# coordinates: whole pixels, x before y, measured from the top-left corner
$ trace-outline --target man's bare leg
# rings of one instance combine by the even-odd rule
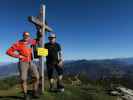
[[[54,91],[54,79],[52,77],[50,80],[49,78],[50,87],[50,91]]]
[[[57,87],[61,93],[62,92],[64,91],[64,85],[62,81],[63,77],[63,75],[59,75],[57,81]]]

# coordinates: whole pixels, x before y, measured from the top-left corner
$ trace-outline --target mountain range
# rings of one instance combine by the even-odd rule
[[[84,60],[86,59],[80,60],[73,60],[65,61],[64,66],[64,70],[65,74],[78,74],[83,73],[87,75],[87,77],[91,78],[92,79],[98,79],[102,77],[110,77],[114,75],[120,77],[122,77],[126,75],[126,76],[128,75],[129,76],[133,76],[133,58],[118,58],[116,59],[110,59],[94,60]],[[16,75],[18,73],[17,64],[18,63],[0,63],[0,77],[4,77],[12,75]]]

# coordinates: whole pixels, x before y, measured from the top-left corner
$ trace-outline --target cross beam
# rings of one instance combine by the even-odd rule
[[[42,20],[41,22],[39,17],[29,16],[28,18],[31,23],[35,24],[35,26],[37,26],[41,28],[42,26],[43,28],[43,25]],[[45,31],[50,32],[54,31],[53,30],[52,28],[47,25],[46,20],[45,22]]]

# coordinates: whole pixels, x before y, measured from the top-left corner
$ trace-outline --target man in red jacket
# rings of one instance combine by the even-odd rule
[[[33,39],[30,38],[30,34],[27,32],[23,32],[23,39],[18,41],[11,46],[7,51],[6,54],[7,54],[12,57],[17,58],[19,58],[19,69],[21,81],[21,86],[24,93],[24,100],[28,100],[27,89],[27,83],[28,71],[30,70],[32,71],[32,75],[33,75],[35,79],[33,85],[33,95],[34,97],[38,97],[39,96],[37,91],[38,91],[39,78],[39,74],[38,69],[36,65],[32,63],[32,50],[31,46],[35,45],[36,43],[37,45],[37,41]]]

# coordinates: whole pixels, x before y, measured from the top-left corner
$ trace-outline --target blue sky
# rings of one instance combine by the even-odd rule
[[[131,0],[46,0],[46,18],[49,24],[55,31],[57,35],[57,40],[63,47],[64,56],[65,60],[78,59],[95,59],[114,58],[133,57],[133,28],[133,1]],[[0,35],[1,33],[0,40],[0,56],[2,62],[13,61],[18,61],[13,58],[8,57],[5,52],[9,46],[17,40],[22,38],[22,31],[29,31],[35,38],[35,29],[33,25],[27,21],[27,16],[31,15],[36,16],[38,13],[40,4],[39,1],[41,0],[0,0],[0,10],[1,14],[0,19]],[[47,33],[46,36],[47,37],[49,33]]]

